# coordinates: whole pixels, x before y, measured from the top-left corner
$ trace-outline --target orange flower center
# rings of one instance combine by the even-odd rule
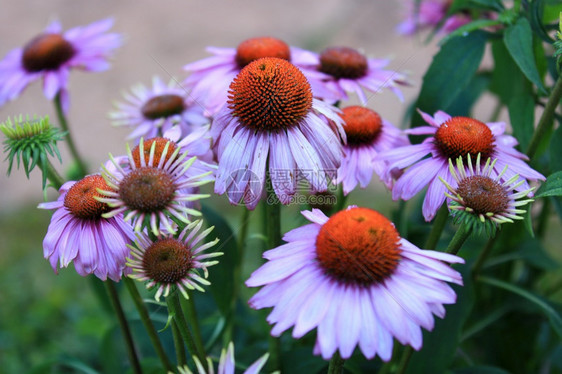
[[[341,116],[345,123],[345,127],[344,127],[347,137],[347,141],[348,145],[363,145],[373,143],[380,134],[382,129],[382,119],[377,113],[367,108],[359,106],[351,106],[349,107],[343,108]]]
[[[251,63],[244,68],[233,81],[230,86],[229,93],[228,106],[243,125],[253,129],[270,130],[277,130],[287,128],[294,125],[304,118],[312,107],[312,94],[310,85],[300,70],[289,62],[278,58],[262,58]]]
[[[332,47],[324,50],[320,55],[320,71],[333,76],[337,79],[342,78],[354,79],[362,77],[367,73],[368,67],[368,62],[365,56],[353,48],[345,47]]]
[[[171,176],[165,171],[161,169],[149,167],[142,167],[132,171],[123,178],[119,185],[119,195],[127,207],[132,210],[136,210],[145,213],[159,212],[165,209],[173,200],[177,188]]]
[[[343,283],[364,286],[368,286],[382,282],[393,274],[400,260],[399,235],[391,222],[378,212],[365,208],[353,208],[336,213],[322,226],[316,241],[316,249],[318,261],[326,274]]]
[[[144,117],[152,120],[169,117],[174,115],[181,114],[185,109],[185,104],[183,99],[181,96],[173,94],[165,94],[163,95],[155,96],[149,100],[142,106],[141,111]]]
[[[98,188],[104,190],[111,190],[101,175],[90,175],[77,182],[68,190],[64,199],[64,206],[76,217],[81,219],[90,220],[99,219],[103,213],[108,212],[111,208],[105,203],[100,202],[93,197],[103,197],[97,191]]]
[[[160,137],[156,137],[143,141],[143,152],[145,163],[147,166],[150,156],[151,146],[155,143],[155,149],[153,161],[153,165],[158,165],[164,151],[166,144],[170,143],[165,157],[165,164],[169,160],[171,156],[177,147],[176,143],[168,139]],[[138,144],[132,151],[133,159],[136,167],[141,168],[140,147]]]
[[[489,128],[486,124],[471,118],[465,117],[453,117],[441,125],[436,132],[435,137],[435,143],[445,158],[457,159],[459,157],[466,159],[467,154],[471,155],[474,160],[479,152],[484,160],[490,157],[494,149],[494,136]]]
[[[22,64],[26,71],[31,72],[38,72],[44,70],[55,70],[73,57],[76,52],[73,46],[59,34],[43,34],[36,37],[26,44],[23,50],[22,59]]]
[[[187,276],[189,272],[193,267],[193,262],[191,250],[182,242],[173,238],[165,238],[157,241],[147,248],[143,256],[142,264],[147,276],[151,279],[159,283],[168,284],[175,284],[179,282]]]
[[[237,48],[235,59],[240,69],[241,69],[250,63],[258,59],[266,57],[274,57],[290,61],[291,55],[289,46],[281,40],[270,37],[260,37],[248,39],[239,44]]]
[[[479,175],[470,176],[461,180],[457,189],[457,193],[463,200],[463,206],[473,209],[476,214],[481,214],[492,213],[497,214],[505,211],[509,205],[509,195],[507,190],[498,182],[488,177]]]

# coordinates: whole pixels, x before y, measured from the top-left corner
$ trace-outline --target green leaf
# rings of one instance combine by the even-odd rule
[[[465,90],[472,80],[480,64],[488,38],[487,34],[481,31],[475,31],[466,36],[462,36],[451,39],[441,47],[440,51],[435,55],[431,65],[424,76],[419,96],[416,102],[416,107],[425,112],[432,114],[438,110],[447,111],[456,98]],[[419,114],[415,113],[412,119],[412,127],[424,123]],[[457,113],[448,113],[454,115]]]
[[[492,9],[497,11],[500,12],[504,10],[505,9],[502,2],[499,0],[469,0],[469,3],[478,6],[488,9]]]
[[[533,227],[531,209],[528,205],[524,216],[524,220],[523,220],[525,228],[532,238],[536,237],[535,236]]]
[[[451,39],[455,37],[466,35],[468,33],[481,29],[492,26],[500,25],[502,23],[498,20],[482,19],[478,19],[460,27],[449,34],[442,39],[438,44],[442,45],[447,42]]]
[[[212,267],[209,271],[210,290],[221,313],[226,316],[229,312],[234,290],[233,277],[234,279],[234,271],[238,258],[239,251],[235,235],[226,220],[216,211],[206,205],[202,205],[201,211],[206,222],[211,226],[215,227],[212,234],[220,239],[219,243],[212,250],[225,253],[218,259],[220,263]]]
[[[510,121],[513,129],[513,133],[517,140],[519,141],[521,149],[527,149],[533,135],[534,129],[534,118],[535,104],[532,92],[527,91],[512,96],[508,104],[508,109]],[[530,88],[530,84],[526,86]]]
[[[550,170],[562,170],[562,125],[556,130],[554,132],[551,141],[549,149],[550,155]]]
[[[510,374],[509,371],[500,368],[488,366],[473,366],[465,368],[453,370],[455,374]]]
[[[546,182],[542,184],[538,191],[536,192],[535,197],[538,198],[548,196],[562,196],[562,171],[558,171],[547,177]]]
[[[533,293],[509,283],[496,279],[484,276],[482,276],[477,279],[482,282],[514,293],[526,299],[542,310],[542,311],[548,318],[551,326],[558,336],[562,339],[562,318],[558,313],[549,303]]]
[[[481,96],[484,91],[488,88],[491,79],[489,74],[476,74],[474,77],[466,88],[458,95],[456,99],[449,107],[448,111],[452,112],[460,116],[469,116],[472,108],[475,103]]]
[[[511,55],[521,70],[530,81],[537,86],[542,93],[546,95],[546,90],[540,77],[534,57],[531,27],[527,19],[520,17],[514,25],[509,26],[505,31],[504,38],[504,42]]]

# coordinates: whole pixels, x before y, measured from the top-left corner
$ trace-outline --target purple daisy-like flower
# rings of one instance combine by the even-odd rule
[[[228,48],[208,47],[207,51],[214,55],[186,65],[183,69],[191,74],[183,83],[186,88],[190,89],[193,97],[205,107],[207,115],[215,115],[228,100],[228,90],[231,82],[246,65],[260,58],[269,57],[281,58],[296,64],[308,64],[315,60],[312,53],[298,48],[289,46],[281,40],[270,37],[258,37],[245,40],[235,48]]]
[[[112,55],[115,49],[121,46],[123,39],[120,34],[107,32],[113,25],[113,19],[106,19],[91,24],[87,26],[75,27],[63,33],[61,24],[56,21],[51,23],[44,32],[33,39],[23,47],[11,51],[0,63],[0,105],[19,96],[26,86],[39,78],[43,78],[43,90],[46,97],[50,100],[54,99],[56,95],[60,94],[63,109],[67,112],[69,105],[67,87],[70,70],[76,68],[88,71],[106,71],[110,66],[108,60]]]
[[[343,100],[348,100],[348,93],[356,93],[362,105],[366,105],[368,100],[366,92],[377,93],[384,89],[389,89],[403,102],[403,96],[398,86],[408,85],[405,74],[396,71],[385,69],[390,61],[386,59],[369,58],[355,49],[347,47],[329,47],[319,54],[313,54],[315,62],[296,63],[310,82],[314,96],[331,103]]]
[[[134,129],[128,138],[138,141],[140,137],[149,138],[161,135],[175,125],[179,126],[184,137],[196,128],[210,122],[203,114],[203,108],[191,99],[184,89],[178,86],[176,81],[172,80],[166,85],[159,77],[154,77],[152,83],[152,89],[140,84],[133,87],[130,93],[125,94],[126,102],[116,103],[117,110],[109,113],[114,126],[126,126]]]
[[[271,333],[274,337],[294,326],[292,334],[294,338],[300,338],[313,329],[318,328],[314,352],[329,360],[337,350],[344,359],[350,358],[357,344],[366,358],[371,359],[377,355],[384,361],[390,361],[394,337],[402,344],[408,344],[418,351],[422,345],[422,328],[432,330],[434,326],[434,314],[442,319],[445,315],[444,304],[456,303],[456,293],[446,282],[462,284],[461,275],[445,263],[465,263],[461,257],[434,251],[421,250],[400,236],[391,222],[376,211],[367,208],[351,207],[337,213],[329,218],[317,209],[301,212],[312,223],[288,232],[283,239],[288,243],[263,253],[268,262],[255,271],[245,283],[250,287],[264,286],[250,300],[250,305],[257,309],[274,307],[266,320],[274,326]]]
[[[187,224],[191,222],[189,217],[202,215],[199,211],[192,208],[188,203],[210,196],[205,194],[193,193],[193,188],[208,183],[213,180],[207,177],[212,171],[199,175],[194,175],[188,170],[198,158],[194,157],[187,159],[188,151],[180,153],[180,147],[174,142],[168,139],[160,138],[154,138],[141,142],[132,152],[127,145],[127,158],[121,157],[115,158],[110,155],[111,163],[103,167],[103,175],[110,190],[98,190],[102,196],[98,200],[107,204],[115,209],[103,214],[106,218],[118,214],[125,213],[125,221],[131,221],[135,231],[140,232],[145,227],[149,227],[154,235],[158,235],[165,231],[172,234],[176,233],[176,227],[170,223],[170,219],[174,218]]]
[[[472,17],[468,14],[462,13],[451,14],[446,20],[444,20],[453,1],[447,0],[424,0],[420,1],[418,6],[416,1],[412,0],[408,0],[406,6],[406,19],[399,24],[396,29],[399,34],[406,35],[411,35],[422,29],[437,27],[442,21],[443,24],[438,31],[445,33],[449,33],[466,24],[472,21]]]
[[[185,298],[189,298],[188,290],[204,291],[201,285],[206,286],[211,283],[205,279],[209,276],[207,267],[218,264],[216,260],[208,261],[210,259],[224,254],[220,252],[202,253],[207,249],[214,246],[219,240],[218,238],[206,243],[202,240],[214,229],[211,227],[199,233],[203,223],[200,219],[186,226],[176,238],[172,235],[162,235],[153,241],[145,233],[138,233],[135,242],[135,246],[130,246],[132,258],[127,258],[127,266],[132,267],[133,273],[128,277],[147,282],[146,287],[149,289],[157,287],[155,298],[158,302],[161,296],[167,297],[174,285]]]
[[[374,171],[387,187],[391,188],[393,183],[392,172],[387,171],[388,162],[376,159],[377,153],[410,144],[406,135],[387,121],[381,118],[378,113],[368,108],[359,106],[350,106],[343,109],[341,115],[345,123],[344,129],[347,137],[347,144],[343,146],[343,154],[342,163],[337,172],[337,183],[342,183],[344,194],[348,194],[359,184],[361,188],[365,188],[371,180]]]
[[[230,342],[227,349],[228,350],[222,349],[219,361],[218,369],[216,373],[219,374],[235,374],[234,344]],[[196,356],[193,356],[196,366],[196,372],[192,372],[187,365],[182,367],[178,367],[179,374],[215,374],[214,366],[211,358],[207,357],[207,367],[206,369]],[[266,362],[270,354],[266,353],[246,369],[242,374],[259,374]]]
[[[449,159],[466,158],[469,153],[474,160],[480,152],[482,159],[497,159],[493,169],[497,176],[506,165],[510,167],[504,174],[501,180],[508,179],[517,174],[525,180],[519,188],[523,190],[530,189],[526,180],[545,180],[544,176],[528,166],[525,162],[528,158],[514,148],[518,143],[514,137],[504,134],[506,126],[505,122],[484,123],[468,117],[453,117],[441,111],[436,112],[433,117],[420,111],[421,116],[431,126],[423,126],[405,131],[414,135],[432,135],[419,144],[402,147],[379,154],[379,159],[388,162],[390,170],[395,168],[402,169],[410,166],[397,180],[392,190],[392,196],[394,200],[400,199],[407,200],[411,198],[428,185],[428,189],[423,204],[423,214],[426,221],[430,221],[444,201],[446,189],[445,185],[440,182],[440,178],[449,184],[453,184],[453,178],[449,170]],[[430,153],[430,158],[423,158]]]
[[[125,268],[126,258],[129,253],[127,246],[134,237],[132,227],[125,222],[121,214],[114,215],[110,218],[104,218],[103,214],[109,211],[111,207],[95,199],[99,196],[98,188],[105,189],[109,188],[101,175],[90,175],[77,182],[73,181],[66,182],[59,190],[60,195],[57,201],[38,204],[40,209],[56,209],[52,217],[47,233],[43,242],[44,256],[48,260],[56,273],[58,266],[66,267],[73,261],[76,271],[82,276],[92,274],[105,281],[108,277],[115,281],[119,280]]]
[[[248,209],[254,209],[263,194],[266,177],[266,167],[273,189],[282,204],[288,204],[295,193],[298,180],[307,180],[314,192],[326,191],[329,184],[334,178],[341,161],[342,149],[340,138],[346,140],[341,118],[333,107],[313,98],[308,82],[299,69],[287,61],[279,58],[264,58],[255,61],[246,66],[230,85],[228,104],[216,116],[211,126],[211,132],[218,164],[215,193],[222,194],[226,192],[232,204],[245,203]]]

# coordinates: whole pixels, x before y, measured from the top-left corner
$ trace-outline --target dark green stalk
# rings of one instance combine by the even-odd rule
[[[118,294],[113,281],[109,280],[104,282],[109,298],[114,309],[124,338],[126,347],[130,362],[132,366],[134,373],[138,374],[142,374],[142,369],[139,362],[134,343],[129,326],[122,308],[119,298]]]
[[[435,250],[435,249],[443,231],[448,219],[449,214],[448,209],[446,204],[444,202],[437,212],[430,232],[423,249]]]
[[[329,363],[328,372],[328,374],[339,374],[343,373],[343,367],[345,363],[345,360],[343,360],[337,351],[333,354],[333,355]]]
[[[172,333],[175,350],[177,362],[178,366],[183,366],[187,364],[187,359],[185,351],[183,342],[180,331],[174,319],[171,322]]]
[[[480,253],[477,259],[472,268],[472,274],[474,278],[477,277],[480,272],[483,265],[486,259],[491,252],[492,249],[499,235],[497,232],[496,236],[493,237],[489,239],[484,248]]]
[[[62,109],[60,91],[56,96],[54,101],[56,113],[58,118],[61,129],[66,133],[66,141],[68,145],[71,154],[73,158],[76,163],[81,176],[82,177],[87,174],[87,168],[85,163],[79,154],[76,147],[70,131],[66,117]]]
[[[172,371],[173,367],[170,362],[159,339],[158,334],[150,318],[148,311],[136,286],[133,280],[124,276],[123,281],[137,309],[140,318],[143,324],[153,346],[164,368],[168,371]]]
[[[552,127],[554,123],[553,119],[554,117],[555,111],[559,103],[562,96],[562,73],[558,78],[547,102],[544,109],[529,145],[526,153],[529,158],[533,159],[541,141],[545,135]]]
[[[190,296],[188,300],[184,298],[180,299],[180,303],[185,313],[184,315],[187,319],[187,321],[193,332],[193,336],[197,351],[200,352],[205,352],[204,346],[198,320],[194,302],[190,292],[188,293]]]
[[[466,240],[470,235],[472,230],[470,226],[461,225],[455,234],[448,246],[445,252],[456,255]]]
[[[412,355],[414,351],[412,347],[410,346],[405,346],[404,350],[401,357],[398,368],[396,372],[397,374],[401,374],[405,373]]]
[[[176,323],[182,338],[184,341],[190,354],[193,356],[197,356],[202,363],[206,362],[206,357],[204,351],[198,350],[184,315],[179,298],[178,292],[176,291],[169,295],[166,299],[169,311],[173,318]]]

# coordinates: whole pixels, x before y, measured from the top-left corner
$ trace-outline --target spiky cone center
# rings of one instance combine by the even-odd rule
[[[141,109],[143,116],[148,119],[153,120],[170,117],[171,116],[181,114],[186,108],[184,100],[181,96],[173,94],[164,94],[152,98],[145,102]]]
[[[261,58],[268,57],[274,57],[290,61],[291,55],[289,46],[281,40],[270,37],[259,37],[248,39],[239,44],[236,51],[235,60],[239,67],[241,69],[250,63]]]
[[[111,209],[107,204],[97,200],[96,197],[100,198],[103,196],[97,192],[98,189],[105,190],[112,190],[101,175],[90,175],[77,182],[68,190],[64,199],[64,205],[70,212],[75,217],[85,220],[96,220]]]
[[[397,267],[401,257],[401,251],[399,247],[399,235],[392,223],[381,214],[373,210],[365,208],[354,208],[341,211],[332,216],[321,228],[316,241],[316,251],[319,264],[325,273],[337,281],[348,284],[368,287],[382,282],[393,274]]]
[[[53,33],[49,33],[39,35],[27,43],[23,49],[22,58],[22,64],[26,71],[31,73],[46,70],[56,70],[74,56],[76,52],[73,46],[59,34]]]
[[[453,117],[442,124],[437,130],[435,134],[435,143],[445,158],[456,159],[461,156],[466,163],[466,157],[469,153],[474,159],[480,152],[482,159],[490,158],[494,150],[494,136],[488,126],[484,123],[474,119],[466,117]]]
[[[150,159],[150,155],[152,147],[154,146],[153,164],[159,163],[161,159],[164,154],[164,150],[166,150],[166,154],[164,157],[164,164],[167,163],[177,148],[176,143],[168,139],[161,137],[156,137],[149,139],[142,141],[142,151],[144,158],[144,165],[148,165]],[[143,166],[141,162],[141,148],[139,143],[132,151],[132,157],[136,167],[139,168]],[[167,144],[169,144],[167,148],[166,147]]]
[[[176,284],[186,278],[193,267],[193,257],[191,249],[185,243],[173,238],[164,238],[156,241],[147,248],[143,255],[142,262],[142,266],[147,278],[152,280],[161,284]]]
[[[340,115],[345,123],[344,129],[347,137],[347,144],[351,146],[358,146],[372,144],[377,139],[381,132],[382,128],[382,120],[378,113],[368,108],[360,106],[350,106],[343,109]]]
[[[355,49],[347,47],[331,47],[324,50],[320,55],[320,65],[319,70],[336,78],[337,79],[341,78],[356,79],[365,76],[368,70],[368,62],[366,57]]]
[[[136,210],[143,213],[149,213],[160,212],[166,209],[174,199],[177,187],[172,176],[166,171],[162,169],[150,167],[142,167],[133,170],[124,177],[119,184],[119,188],[118,193],[125,206],[131,210]]]
[[[277,58],[262,58],[251,63],[245,67],[231,83],[229,91],[228,107],[232,110],[232,115],[238,118],[241,124],[254,130],[280,130],[288,128],[298,123],[308,114],[312,107],[312,93],[310,85],[302,72],[288,61]]]
[[[471,210],[477,215],[496,214],[500,214],[504,212],[508,209],[510,200],[509,193],[504,186],[489,177],[481,175],[473,175],[462,179],[458,182],[458,186],[456,190],[457,195],[462,199],[462,205]]]

